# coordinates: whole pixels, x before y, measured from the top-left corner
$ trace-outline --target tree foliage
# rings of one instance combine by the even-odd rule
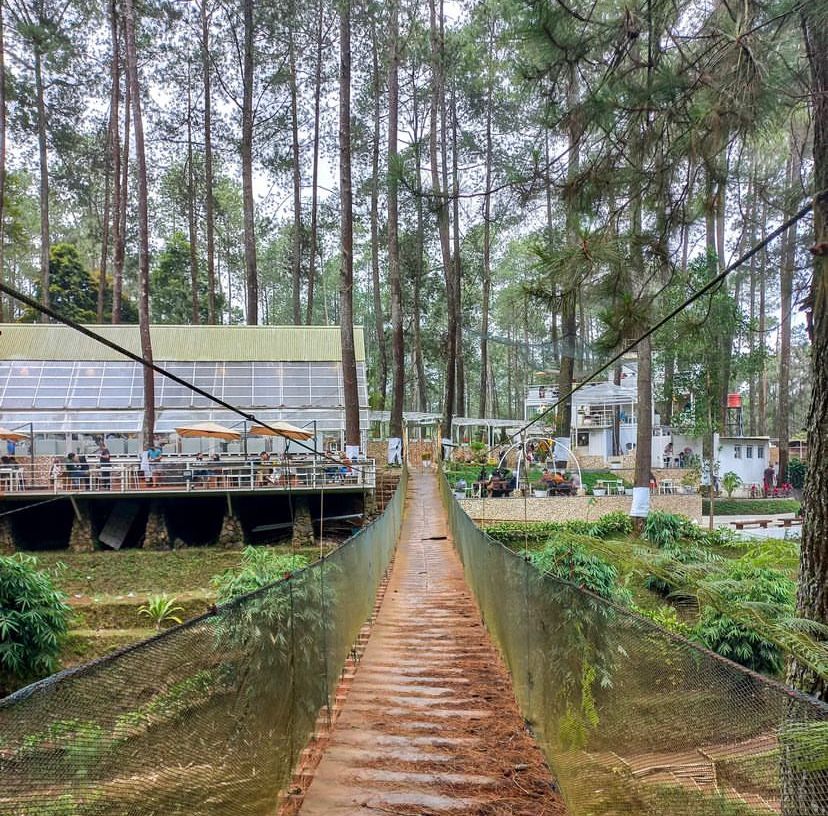
[[[55,588],[51,575],[37,568],[37,560],[31,556],[16,554],[12,556],[0,556],[0,695],[22,684],[48,674],[55,670],[58,654],[67,630],[70,609],[66,601],[66,595]]]

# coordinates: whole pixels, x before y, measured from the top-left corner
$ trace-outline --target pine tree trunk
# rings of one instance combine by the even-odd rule
[[[126,223],[127,219],[130,140],[131,94],[128,79],[125,83],[124,98],[124,126],[122,148],[122,152],[120,156],[120,187],[119,208],[116,215],[118,226],[115,238],[113,265],[112,324],[119,324],[121,320],[121,312],[123,277],[125,261],[126,239]]]
[[[49,193],[49,178],[47,140],[47,127],[44,89],[42,71],[42,56],[39,45],[34,46],[34,65],[39,161],[40,189],[40,276],[42,292],[41,301],[44,306],[50,306],[50,272],[49,268],[50,252]],[[46,315],[41,315],[41,322],[48,322]]]
[[[562,396],[570,392],[573,384],[577,339],[577,292],[575,287],[571,284],[561,290],[560,310],[561,318],[560,363],[558,382],[558,395]],[[568,131],[569,146],[567,173],[567,190],[574,191],[579,168],[580,150],[579,152],[580,132],[573,116]],[[571,433],[572,407],[570,399],[566,399],[557,407],[556,418],[556,436],[569,438]],[[578,241],[576,204],[571,195],[565,199],[566,214],[565,218],[566,240],[570,245]],[[567,106],[572,108],[577,98],[577,75],[572,65],[567,88]]]
[[[811,77],[811,96],[813,132],[813,187],[816,192],[813,211],[814,243],[812,250],[814,267],[809,299],[809,331],[811,342],[811,400],[807,422],[809,461],[802,511],[804,518],[801,543],[796,614],[824,626],[828,625],[828,194],[828,35],[828,21],[821,3],[807,3],[802,5],[801,20]],[[782,813],[786,816],[824,812],[825,794],[828,789],[828,770],[824,762],[813,770],[801,770],[801,760],[798,767],[783,763],[782,784]],[[794,660],[789,667],[788,682],[823,701],[828,701],[828,681]]]
[[[432,76],[430,128],[430,152],[432,193],[436,210],[446,293],[447,332],[446,353],[446,370],[442,432],[444,438],[450,438],[455,403],[456,343],[454,277],[451,260],[449,229],[448,201],[444,192],[446,187],[441,181],[441,165],[443,178],[447,177],[446,160],[444,86],[444,48],[442,38],[442,2],[439,29],[437,17],[436,0],[429,0],[431,65]],[[438,154],[438,122],[441,128],[440,150]]]
[[[126,66],[131,98],[136,156],[138,205],[139,247],[139,293],[138,300],[141,355],[147,363],[153,363],[149,318],[149,247],[148,192],[146,162],[135,34],[136,19],[132,0],[124,0],[125,41],[126,45]],[[142,441],[145,445],[154,442],[155,417],[154,372],[145,366],[143,370],[144,398],[144,410],[142,434]]]
[[[187,97],[187,182],[189,253],[191,284],[191,323],[197,326],[200,322],[200,307],[199,302],[197,238],[194,168],[194,156],[192,134],[192,99],[190,66],[188,60]]]
[[[292,275],[292,289],[293,323],[298,326],[302,324],[301,297],[301,249],[302,245],[301,192],[301,174],[298,113],[298,96],[294,33],[292,24],[288,31],[289,41],[290,99],[291,111],[292,159],[293,199],[293,227],[291,269]]]
[[[314,118],[312,172],[310,243],[308,269],[307,304],[306,321],[308,325],[313,325],[314,296],[316,269],[317,243],[318,179],[318,168],[320,133],[320,107],[322,76],[322,67],[324,6],[323,1],[319,0],[318,4],[316,38],[317,45],[314,86]]]
[[[460,243],[459,184],[458,155],[456,83],[453,81],[451,97],[452,151],[453,232],[453,265],[455,304],[456,347],[456,414],[465,415],[465,396],[466,390],[463,345],[462,296],[462,263]]]
[[[382,303],[379,263],[379,229],[378,220],[380,131],[380,106],[381,86],[378,49],[376,34],[372,27],[371,37],[372,45],[373,131],[371,161],[370,233],[372,285],[374,324],[376,336],[377,374],[378,378],[379,410],[385,410],[387,394],[388,374],[388,358],[385,339],[385,321]]]
[[[405,381],[405,357],[403,323],[402,287],[400,267],[398,228],[398,182],[396,166],[397,159],[399,91],[399,64],[400,60],[398,37],[398,0],[391,0],[389,24],[388,118],[388,242],[388,267],[391,307],[393,374],[392,398],[389,430],[392,437],[403,438],[403,408]]]
[[[757,434],[764,437],[767,433],[767,409],[768,389],[767,364],[763,357],[759,377],[759,392],[757,404],[758,411],[757,424]],[[760,341],[765,346],[766,313],[767,251],[763,250],[760,254],[759,275],[759,315],[758,330]],[[764,241],[766,236],[767,210],[767,203],[765,202],[762,209],[761,228],[761,240]]]
[[[485,130],[485,172],[483,211],[483,237],[481,327],[480,350],[481,370],[479,400],[479,416],[486,419],[489,363],[488,344],[490,300],[491,294],[491,195],[493,146],[492,141],[492,120],[494,69],[494,18],[490,15],[488,22],[489,30],[488,34]]]
[[[755,324],[756,314],[756,255],[750,259],[749,272],[749,356],[751,362],[748,387],[749,413],[748,432],[751,436],[756,435],[756,418],[757,378],[753,366],[757,348]],[[751,247],[755,242],[755,223],[751,228],[751,237],[750,241]],[[754,195],[756,190],[754,184]],[[763,343],[763,338],[759,341]]]
[[[343,0],[340,10],[340,77],[339,100],[339,153],[340,175],[341,237],[340,302],[340,324],[345,412],[345,445],[356,446],[360,445],[359,404],[353,326],[353,215],[351,165],[351,90],[351,11],[350,0]]]
[[[207,12],[207,0],[201,0],[201,48],[203,79],[204,131],[205,193],[205,222],[208,302],[207,315],[207,323],[214,326],[218,321],[216,295],[217,287],[217,277],[215,261],[215,206],[213,172],[212,137],[212,106],[211,83],[211,67],[209,51],[209,22]]]
[[[244,24],[242,81],[243,82],[241,152],[244,235],[244,253],[246,297],[246,322],[250,325],[258,325],[258,288],[253,183],[253,93],[254,71],[253,45],[254,33],[253,10],[254,0],[243,0],[243,10]]]
[[[5,239],[5,208],[6,186],[6,152],[7,148],[6,131],[7,116],[6,99],[5,37],[4,24],[4,10],[2,0],[0,0],[0,283],[5,281],[4,255]],[[4,321],[6,317],[4,307],[3,296],[0,294],[0,322]]]
[[[414,347],[417,394],[417,411],[427,411],[427,386],[422,348],[421,327],[421,289],[424,271],[423,257],[424,251],[424,216],[423,211],[421,139],[424,134],[420,130],[418,97],[415,92],[412,101],[412,121],[414,137],[415,176],[419,185],[415,199],[416,224],[415,233],[415,262],[413,292],[412,338]]]
[[[111,231],[113,244],[117,247],[120,233],[120,204],[121,194],[119,133],[120,129],[120,68],[119,64],[120,46],[118,31],[118,18],[115,0],[109,0],[108,9],[112,53],[110,65],[110,115],[105,163],[105,192],[99,288],[98,293],[97,316],[98,323],[104,323],[106,287],[106,271],[109,249],[109,237]],[[110,199],[110,179],[112,184],[112,195]],[[115,306],[114,300],[112,307],[114,313]]]
[[[828,188],[828,20],[815,3],[803,7],[802,22],[811,75],[813,138],[814,188],[820,195],[814,200],[814,269],[809,301],[809,330],[812,344],[811,367],[811,399],[808,420],[809,471],[805,486],[797,608],[798,615],[828,626],[828,196],[825,192]],[[783,813],[816,813],[828,787],[828,770],[824,768],[809,773],[801,772],[784,787]],[[795,661],[790,668],[788,678],[792,684],[824,701],[828,700],[828,682]]]
[[[97,298],[96,319],[98,324],[103,324],[104,316],[106,289],[106,277],[109,246],[111,195],[111,163],[110,159],[111,153],[110,146],[113,128],[118,126],[113,123],[113,113],[110,109],[110,119],[106,141],[104,177],[104,203],[101,221],[101,249]]]
[[[779,334],[780,340],[776,431],[778,439],[779,460],[777,474],[777,481],[780,485],[787,481],[790,440],[790,376],[791,354],[791,333],[793,314],[793,283],[795,264],[797,236],[797,225],[793,224],[786,232],[780,270],[780,321]],[[790,141],[790,151],[788,179],[788,205],[785,212],[785,219],[790,218],[798,208],[799,199],[795,192],[800,186],[800,148],[793,132]]]

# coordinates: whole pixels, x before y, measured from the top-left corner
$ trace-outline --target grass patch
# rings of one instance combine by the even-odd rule
[[[167,551],[149,551],[141,549],[130,549],[118,551],[98,551],[90,553],[75,553],[67,551],[40,551],[36,553],[39,569],[49,569],[62,562],[66,567],[56,578],[56,585],[72,597],[79,596],[96,597],[142,596],[164,592],[177,596],[196,590],[203,590],[215,597],[210,582],[213,576],[240,565],[241,551],[204,547]],[[313,559],[318,556],[318,547],[297,550]],[[289,548],[275,547],[275,552],[290,552]]]
[[[799,513],[801,503],[795,499],[727,499],[723,498],[715,501],[714,510],[715,516],[768,515],[772,514]],[[709,515],[710,509],[710,499],[702,499],[702,515]]]

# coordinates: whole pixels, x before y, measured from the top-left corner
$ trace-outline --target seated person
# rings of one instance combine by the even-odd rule
[[[258,486],[262,486],[266,484],[268,475],[271,473],[272,467],[270,460],[270,454],[266,451],[261,451],[257,465],[257,478],[256,482]]]

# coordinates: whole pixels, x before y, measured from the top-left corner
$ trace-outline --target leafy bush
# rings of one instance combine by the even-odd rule
[[[531,553],[530,558],[532,564],[545,573],[587,589],[602,597],[626,603],[629,599],[629,592],[618,585],[618,570],[602,558],[590,551],[590,547],[599,544],[595,539],[570,533],[560,533],[541,550]]]
[[[722,485],[727,493],[728,499],[732,498],[732,492],[742,485],[742,479],[738,474],[732,471],[727,471],[722,478]]]
[[[807,471],[807,463],[795,457],[789,461],[788,467],[787,480],[794,488],[803,489]]]
[[[780,647],[763,637],[761,633],[744,622],[745,610],[754,610],[760,603],[767,614],[780,616],[793,611],[796,586],[794,581],[779,570],[765,567],[757,567],[741,560],[731,564],[721,573],[707,581],[700,589],[712,601],[704,607],[700,620],[694,628],[694,637],[709,648],[755,671],[777,674],[781,672],[785,655]]]
[[[761,637],[759,633],[710,607],[705,607],[701,617],[693,631],[693,636],[708,648],[755,671],[776,674],[781,672],[783,664],[783,654],[780,648]]]
[[[156,630],[160,630],[165,624],[174,623],[179,624],[183,621],[176,614],[184,611],[183,607],[177,605],[177,599],[169,597],[165,592],[161,594],[149,597],[146,604],[142,605],[138,610],[138,614],[148,617],[155,626]]]
[[[212,579],[212,584],[216,588],[219,601],[224,602],[232,598],[261,588],[284,578],[285,574],[303,568],[309,563],[309,559],[301,555],[276,553],[271,550],[249,546],[243,550],[239,567],[230,569]]]
[[[655,546],[660,549],[675,549],[683,538],[696,538],[696,528],[690,520],[680,515],[662,511],[651,511],[647,517],[645,525],[645,537]]]
[[[66,602],[66,595],[55,588],[50,574],[37,568],[37,561],[34,557],[18,554],[8,557],[0,557],[0,693],[4,694],[23,683],[55,671],[57,656],[67,631],[70,609]]]
[[[596,522],[590,526],[589,535],[600,539],[604,539],[612,537],[626,536],[632,533],[633,527],[633,523],[631,517],[622,511],[616,511],[604,515]]]

